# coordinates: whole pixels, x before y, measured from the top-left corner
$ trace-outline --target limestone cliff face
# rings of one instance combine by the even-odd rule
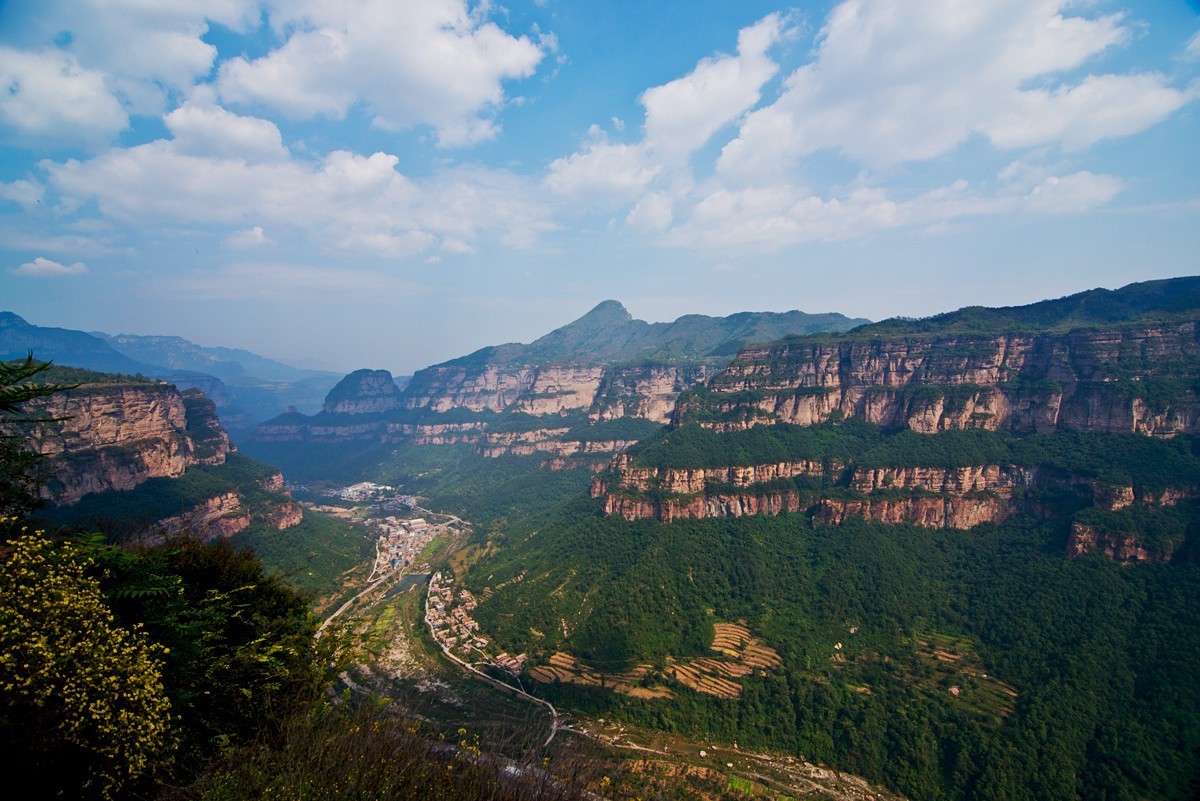
[[[664,423],[669,420],[676,399],[682,391],[703,381],[710,371],[706,365],[679,366],[517,365],[483,365],[476,367],[451,364],[437,366],[418,372],[405,392],[404,408],[446,412],[460,407],[475,411],[512,411],[535,415],[555,415],[573,411],[586,411],[594,422],[626,417],[637,417]]]
[[[591,407],[603,375],[603,368],[598,366],[542,366],[522,364],[500,366],[488,364],[476,367],[451,363],[428,368],[417,373],[406,389],[404,403],[405,408],[446,412],[460,407],[477,412],[486,411],[501,412],[509,409],[530,414],[554,414]]]
[[[51,396],[32,408],[36,414],[55,418],[55,422],[38,425],[26,438],[30,448],[47,457],[44,463],[51,477],[42,490],[43,497],[57,505],[70,505],[88,493],[130,489],[153,477],[179,477],[192,464],[222,464],[233,447],[216,417],[214,405],[198,393],[183,396],[170,384],[146,383],[89,384]]]
[[[1098,553],[1116,561],[1127,564],[1167,561],[1173,554],[1173,549],[1159,550],[1146,547],[1139,534],[1079,523],[1073,523],[1066,550],[1069,556],[1078,557],[1093,553]]]
[[[328,414],[376,414],[400,408],[400,392],[390,372],[386,370],[373,370],[363,369],[351,373],[344,377],[327,395],[322,410]]]
[[[650,366],[616,366],[606,370],[588,415],[594,420],[612,420],[624,417],[637,417],[664,423],[669,421],[677,399],[681,392],[702,382],[711,373],[707,365],[684,366],[654,365]]]
[[[1015,465],[984,465],[950,468],[918,467],[858,467],[840,462],[798,461],[698,469],[650,468],[636,465],[628,454],[616,454],[605,471],[592,479],[591,497],[602,499],[604,512],[632,519],[656,519],[666,522],[679,519],[805,512],[816,522],[835,525],[854,517],[894,524],[907,523],[936,528],[971,528],[984,522],[998,523],[1019,512],[1039,512],[1038,502],[1027,492],[1032,489],[1072,493],[1087,505],[1108,512],[1135,506],[1146,508],[1170,507],[1200,497],[1200,488],[1187,485],[1153,489],[1111,484],[1052,468]],[[1074,538],[1069,550],[1074,556],[1093,551],[1124,553],[1137,544],[1136,538],[1091,527]],[[779,479],[815,478],[812,491],[777,489]],[[1170,558],[1151,552],[1139,559]]]
[[[674,494],[690,494],[704,492],[710,484],[743,487],[775,480],[800,476],[822,477],[833,471],[843,469],[844,465],[836,464],[828,466],[820,462],[806,460],[758,465],[689,469],[649,468],[635,466],[628,455],[620,455],[613,458],[611,470],[615,478],[613,487],[643,491],[657,489]]]
[[[777,422],[810,425],[839,416],[858,417],[883,426],[904,426],[923,433],[969,428],[1046,432],[1063,429],[1109,433],[1140,433],[1161,436],[1200,431],[1200,401],[1192,386],[1200,376],[1200,323],[1192,321],[1154,326],[1130,325],[1057,334],[1015,335],[930,335],[875,339],[793,340],[747,349],[701,392],[685,395],[676,407],[675,422],[694,420],[721,431]]]
[[[159,521],[134,536],[135,540],[149,545],[184,534],[200,533],[201,540],[208,541],[226,538],[247,528],[251,523],[251,516],[239,495],[233,492],[227,492],[206,500],[183,513]]]

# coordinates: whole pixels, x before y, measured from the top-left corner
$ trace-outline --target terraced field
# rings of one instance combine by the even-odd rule
[[[694,691],[724,698],[740,697],[742,690],[738,680],[756,671],[764,672],[782,665],[779,655],[742,625],[730,623],[716,623],[712,648],[719,656],[677,661],[668,657],[664,670],[657,672],[651,664],[642,664],[620,673],[602,673],[582,663],[571,655],[561,652],[553,654],[547,663],[529,669],[529,675],[541,683],[561,682],[603,687],[637,698],[670,698],[675,692],[657,682],[669,678]]]

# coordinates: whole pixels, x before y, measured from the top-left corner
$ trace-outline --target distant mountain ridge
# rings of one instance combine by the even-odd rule
[[[787,336],[847,330],[869,322],[834,313],[813,315],[802,312],[744,312],[725,317],[687,315],[669,323],[651,323],[634,319],[621,303],[607,299],[579,318],[526,345],[513,343],[480,349],[474,353],[420,370],[413,377],[404,392],[404,407],[444,412],[457,408],[479,411],[516,411],[531,414],[561,414],[569,410],[586,410],[594,420],[627,416],[665,420],[675,396],[733,358],[742,347]]]
[[[483,348],[465,356],[417,371],[400,393],[393,393],[391,376],[385,371],[360,370],[345,377],[327,398],[321,413],[312,417],[289,412],[262,423],[246,443],[262,457],[288,467],[308,443],[336,444],[357,441],[427,445],[471,444],[482,456],[538,455],[560,470],[582,465],[599,466],[606,454],[623,448],[667,421],[678,395],[730,361],[743,346],[792,334],[844,330],[866,322],[836,314],[744,312],[724,318],[690,314],[667,324],[636,320],[619,302],[608,299],[579,318],[527,344],[511,343]]]
[[[432,367],[490,364],[534,363],[545,366],[568,363],[589,364],[611,364],[628,361],[651,361],[665,364],[674,363],[720,362],[732,357],[740,346],[774,340],[785,336],[846,330],[871,322],[862,318],[850,318],[838,313],[811,314],[795,310],[786,312],[741,312],[723,318],[696,314],[685,315],[672,322],[651,323],[633,318],[626,308],[617,300],[607,300],[600,303],[583,316],[527,344],[511,343],[488,347]]]
[[[311,378],[328,379],[337,375],[330,372],[299,368],[240,349],[202,346],[177,336],[148,336],[124,334],[114,335],[92,331],[92,335],[105,341],[116,351],[141,362],[182,370],[201,372],[216,376],[228,384],[267,381],[298,381]]]
[[[111,335],[32,325],[13,312],[0,312],[0,359],[24,358],[28,353],[63,366],[79,367],[101,372],[131,375],[141,374],[173,383],[181,389],[193,388],[201,390],[220,407],[227,428],[241,432],[291,406],[316,412],[326,393],[338,380],[338,374],[297,368],[239,349],[203,347],[177,336]]]

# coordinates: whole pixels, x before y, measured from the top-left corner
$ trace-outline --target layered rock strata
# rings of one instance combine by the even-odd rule
[[[1089,506],[1111,512],[1134,506],[1162,508],[1200,497],[1198,487],[1182,486],[1154,489],[1114,485],[1048,468],[1013,465],[984,465],[949,468],[915,467],[857,467],[837,461],[796,461],[712,468],[652,468],[636,465],[628,454],[615,455],[608,471],[592,480],[591,497],[602,499],[604,513],[630,519],[671,520],[807,512],[815,522],[835,525],[853,517],[893,524],[906,523],[935,528],[971,528],[982,523],[998,523],[1021,511],[1037,511],[1037,504],[1026,492],[1034,488],[1075,493]],[[1075,555],[1095,550],[1112,550],[1111,540],[1094,531],[1070,548]],[[779,488],[779,482],[799,478],[813,479],[813,490]]]
[[[172,385],[147,382],[84,385],[46,398],[31,409],[34,415],[54,420],[37,426],[25,434],[29,448],[46,457],[44,465],[50,477],[41,490],[43,498],[57,505],[70,505],[89,493],[131,489],[152,478],[180,476],[190,465],[223,463],[233,447],[218,420],[212,402],[197,393],[182,396]]]
[[[1059,333],[995,335],[919,335],[874,339],[800,339],[746,349],[701,391],[681,397],[673,418],[676,423],[693,420],[713,429],[726,431],[779,422],[805,425],[854,416],[882,426],[902,426],[924,433],[971,428],[1044,433],[1061,429],[1107,433],[1138,433],[1161,436],[1200,431],[1200,401],[1194,387],[1200,376],[1200,323],[1189,321],[1162,325],[1131,325]]]

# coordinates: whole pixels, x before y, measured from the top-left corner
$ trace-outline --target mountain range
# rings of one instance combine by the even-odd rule
[[[36,357],[60,365],[125,375],[143,375],[164,380],[182,389],[197,388],[216,403],[228,428],[239,434],[290,406],[313,411],[319,408],[325,394],[338,380],[337,374],[297,368],[239,349],[200,346],[180,337],[117,335],[32,325],[13,312],[0,312],[0,360],[22,358],[32,352]]]

